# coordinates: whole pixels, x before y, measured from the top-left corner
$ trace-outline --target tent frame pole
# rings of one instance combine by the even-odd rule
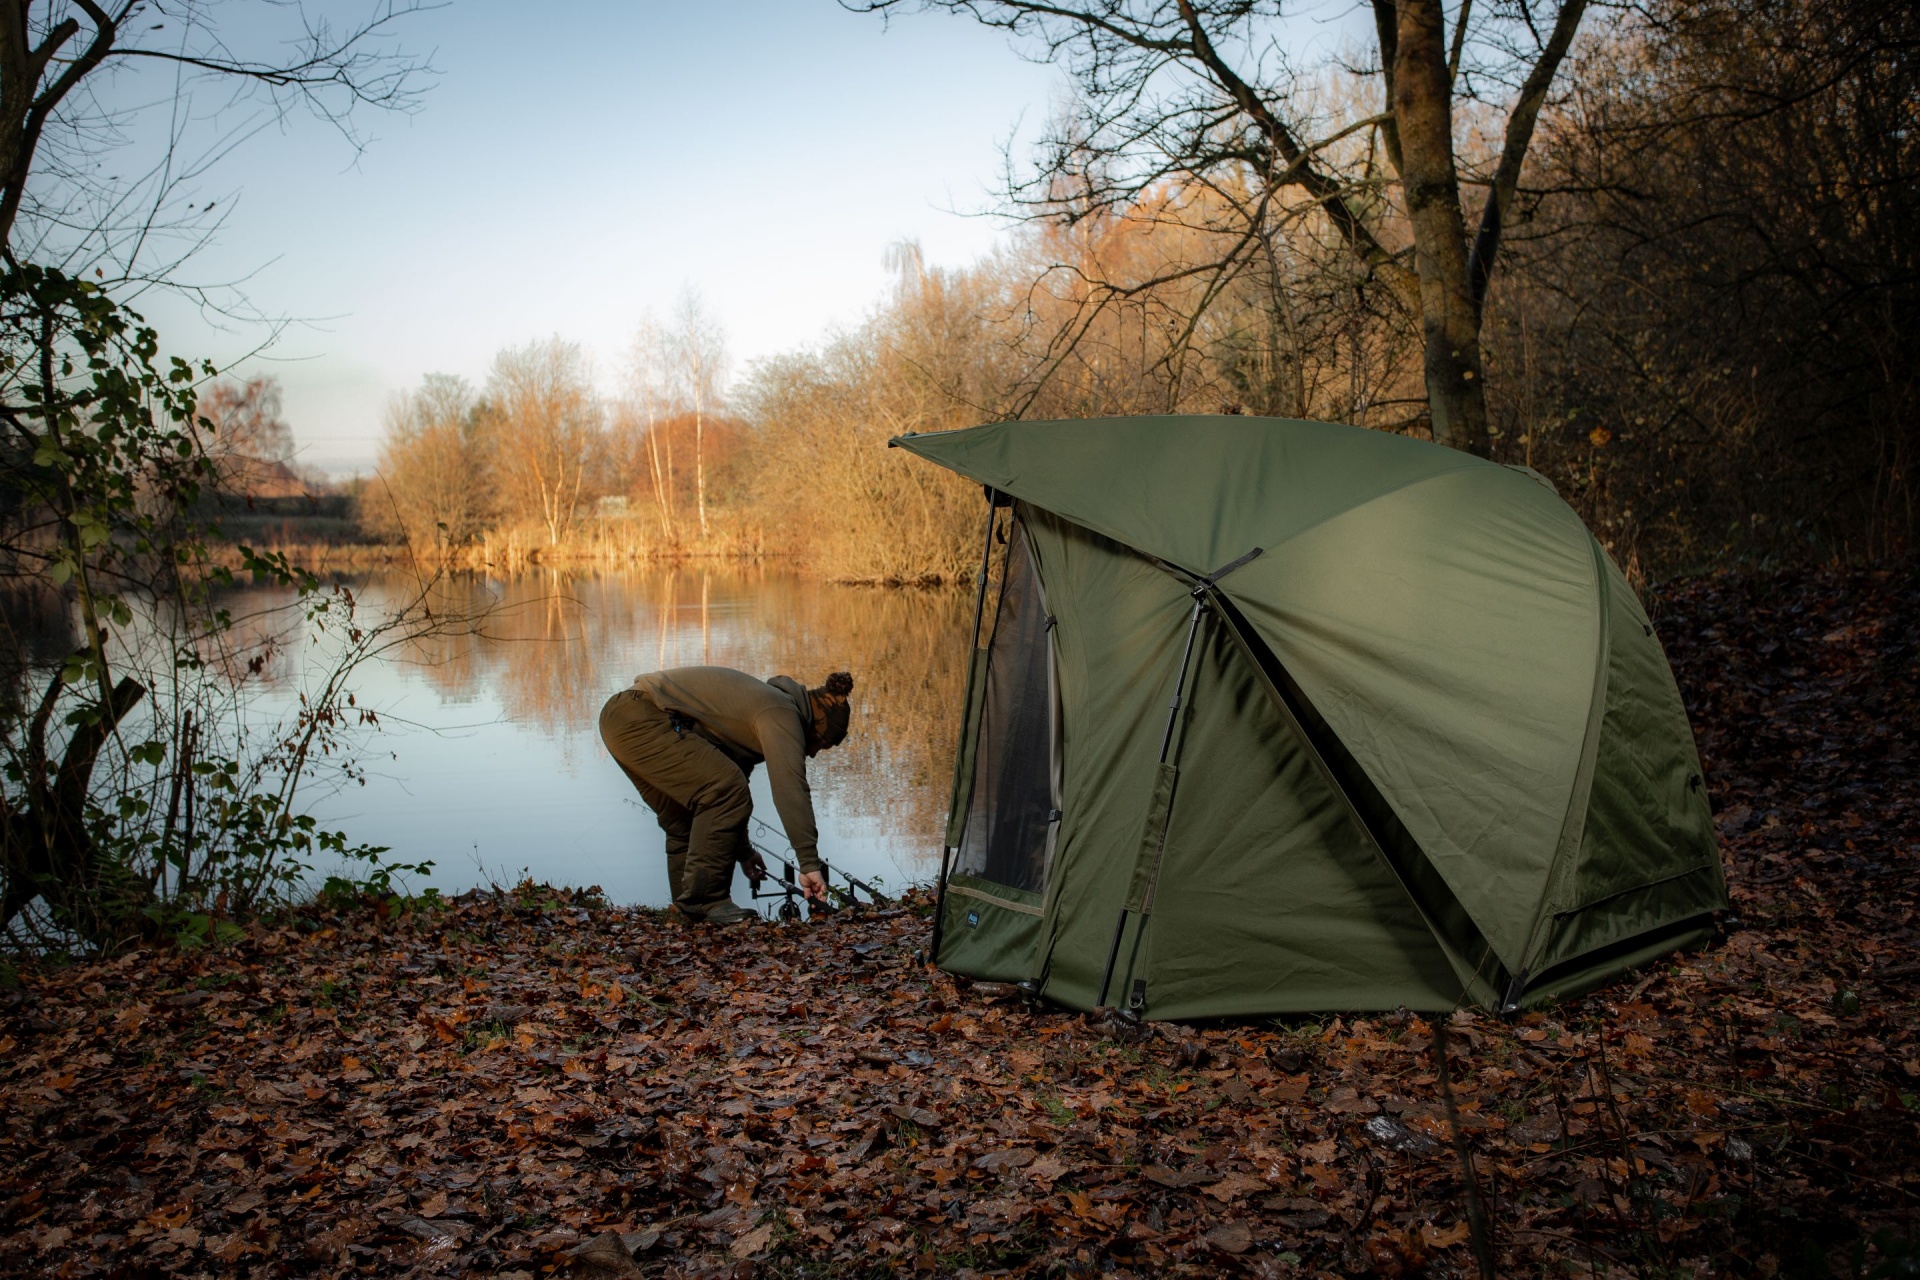
[[[1163,765],[1167,762],[1183,701],[1184,691],[1198,630],[1203,616],[1209,607],[1206,598],[1207,587],[1203,584],[1192,591],[1193,606],[1174,692],[1169,705],[1169,712],[1156,764]],[[1095,1006],[1104,1006],[1116,965],[1129,910],[1124,901],[1117,920]],[[1133,957],[1137,958],[1141,938],[1151,909],[1143,902],[1133,948]]]
[[[1194,602],[1184,649],[1157,762],[1160,767],[1167,763],[1172,747],[1199,626],[1205,613],[1211,608],[1210,598],[1219,580],[1261,556],[1265,549],[1257,546],[1206,576],[1191,574],[1156,560],[1156,564],[1193,584],[1189,593]],[[1129,959],[1129,974],[1136,969],[1141,942],[1150,918],[1159,869],[1159,857],[1163,855],[1167,829],[1162,825],[1154,868],[1143,897]],[[1116,924],[1095,1007],[1104,1007],[1114,973],[1129,911],[1124,900]],[[1136,1022],[1144,1006],[1144,981],[1136,979],[1133,994],[1119,1016]],[[1163,822],[1171,823],[1172,796]]]
[[[986,495],[988,503],[981,564],[977,576],[976,605],[973,622],[969,658],[979,649],[997,513],[1001,505],[1001,494],[987,486]],[[955,850],[943,848],[940,872],[937,880],[935,909],[927,957],[929,963],[936,964],[942,935],[947,884]],[[966,744],[963,740],[959,748],[965,751]]]

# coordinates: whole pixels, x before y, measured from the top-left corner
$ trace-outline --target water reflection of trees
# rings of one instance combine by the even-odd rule
[[[845,815],[872,820],[907,849],[934,855],[943,823],[961,690],[969,600],[964,593],[890,591],[822,584],[748,565],[717,568],[568,570],[548,568],[510,576],[454,574],[440,584],[435,608],[488,618],[482,633],[439,636],[409,649],[406,655],[445,701],[462,704],[492,690],[514,721],[566,739],[591,734],[604,698],[647,670],[702,664],[732,666],[763,677],[785,672],[812,686],[832,670],[851,670],[856,678],[854,726],[846,745],[816,762],[816,786]],[[377,575],[364,586],[371,595],[384,590]]]

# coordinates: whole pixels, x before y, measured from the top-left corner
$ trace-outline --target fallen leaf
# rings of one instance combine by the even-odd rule
[[[1233,1255],[1245,1253],[1252,1245],[1252,1234],[1244,1222],[1235,1221],[1214,1226],[1201,1237],[1207,1245],[1222,1252]]]
[[[972,1167],[994,1173],[1007,1173],[1032,1163],[1036,1157],[1036,1152],[1030,1148],[1005,1148],[987,1154],[973,1161]]]
[[[1457,1245],[1465,1241],[1469,1235],[1469,1225],[1464,1220],[1446,1228],[1440,1228],[1432,1224],[1423,1224],[1420,1229],[1421,1240],[1430,1249],[1443,1249]]]
[[[1044,1184],[1050,1184],[1068,1172],[1071,1166],[1051,1154],[1038,1159],[1025,1169],[1026,1176]]]
[[[902,1104],[896,1104],[887,1108],[888,1112],[902,1120],[908,1121],[924,1129],[933,1129],[941,1126],[942,1118],[936,1113],[923,1108]]]
[[[1261,1178],[1247,1174],[1235,1172],[1207,1187],[1206,1194],[1226,1203],[1252,1192],[1269,1190],[1268,1184]]]
[[[766,1248],[771,1241],[774,1231],[774,1224],[770,1222],[760,1226],[736,1239],[730,1247],[729,1253],[737,1259],[744,1259]]]
[[[568,1253],[574,1274],[625,1280],[643,1275],[632,1254],[619,1232],[607,1231],[572,1250]]]

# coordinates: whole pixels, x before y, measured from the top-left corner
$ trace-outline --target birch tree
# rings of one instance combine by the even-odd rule
[[[625,423],[640,435],[639,445],[644,454],[654,505],[664,539],[670,544],[675,541],[674,487],[676,482],[671,433],[663,430],[674,409],[671,370],[672,354],[667,336],[650,316],[639,323],[628,349],[622,410]]]
[[[705,448],[705,419],[721,409],[728,361],[724,332],[695,291],[684,291],[675,313],[672,337],[674,385],[683,404],[693,415],[695,434],[696,500],[701,535],[704,541],[709,532]]]

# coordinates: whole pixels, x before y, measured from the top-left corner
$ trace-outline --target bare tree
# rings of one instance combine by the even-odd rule
[[[75,268],[106,260],[124,277],[134,276],[158,232],[185,229],[190,244],[217,224],[216,201],[184,197],[192,184],[240,141],[303,105],[359,147],[356,108],[412,109],[428,66],[397,47],[398,29],[409,15],[433,6],[424,0],[368,0],[343,22],[335,5],[248,5],[245,21],[222,20],[242,5],[219,0],[0,0],[0,251],[9,262],[37,259]],[[156,153],[134,141],[153,131],[139,122],[150,111],[169,120]],[[219,93],[218,103],[194,104],[198,85]],[[143,68],[166,75],[165,86],[142,83]],[[117,178],[100,163],[108,153],[122,158]],[[177,255],[149,270],[154,279],[178,264]],[[195,128],[212,129],[211,136],[188,138]]]
[[[1588,2],[1563,0],[1548,15],[1522,0],[1458,0],[1450,34],[1444,0],[1372,0],[1375,46],[1368,73],[1382,85],[1378,111],[1329,113],[1317,107],[1314,82],[1288,55],[1283,0],[915,0],[917,7],[961,14],[1009,32],[1037,59],[1064,64],[1078,94],[1073,114],[1043,142],[1037,173],[1010,184],[1014,203],[1036,217],[1073,222],[1140,202],[1170,186],[1206,189],[1214,252],[1093,293],[1095,305],[1173,282],[1203,283],[1186,321],[1190,332],[1228,286],[1272,252],[1276,231],[1305,223],[1342,244],[1361,272],[1360,288],[1381,284],[1421,323],[1425,382],[1434,437],[1482,455],[1490,446],[1479,335],[1487,292],[1538,119]],[[1498,154],[1456,155],[1456,128],[1467,111],[1504,114]],[[858,11],[891,13],[908,0],[842,0]],[[1470,236],[1463,185],[1484,192]]]
[[[277,378],[266,375],[242,381],[222,380],[204,389],[198,394],[197,413],[213,430],[213,439],[208,442],[210,452],[216,456],[237,456],[269,462],[286,463],[294,456],[294,437],[290,426],[284,419],[282,389]]]
[[[1010,335],[997,329],[996,318],[1006,314],[1004,283],[988,268],[951,272],[927,266],[915,246],[903,243],[888,252],[897,283],[893,294],[866,323],[817,349],[751,364],[738,392],[742,413],[755,429],[759,470],[752,482],[756,505],[787,550],[801,554],[815,571],[840,580],[925,583],[962,581],[977,566],[977,488],[882,446],[894,434],[959,428],[980,421],[984,406],[1003,397],[1003,374],[998,365]]]
[[[695,429],[696,497],[702,539],[708,537],[707,482],[705,451],[705,426],[707,417],[720,409],[728,363],[724,332],[695,291],[684,291],[675,314],[672,334],[673,376],[681,401],[693,413]]]
[[[503,351],[496,357],[487,388],[487,412],[497,489],[508,516],[536,522],[544,528],[549,546],[557,546],[572,526],[582,495],[586,472],[596,449],[601,426],[601,410],[581,348],[556,337]]]
[[[377,482],[362,495],[362,519],[379,532],[404,538],[412,546],[431,546],[441,552],[469,541],[480,531],[486,511],[487,462],[473,389],[461,378],[442,374],[428,374],[419,388],[394,398],[385,414],[385,433],[378,454]]]

